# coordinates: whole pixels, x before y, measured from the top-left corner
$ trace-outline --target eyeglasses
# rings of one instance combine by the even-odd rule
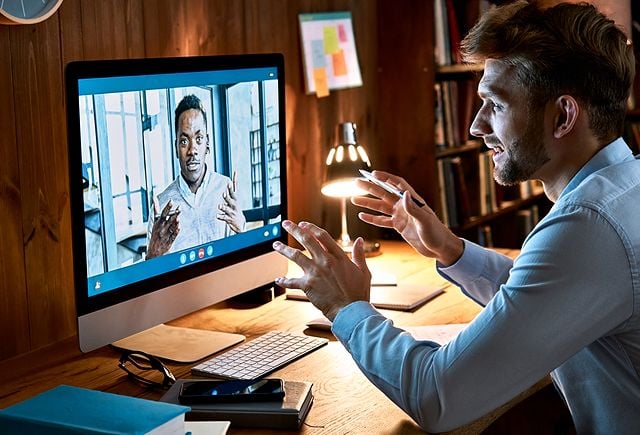
[[[127,373],[130,378],[148,387],[155,387],[164,389],[168,388],[176,382],[176,378],[169,369],[157,358],[141,351],[125,351],[120,358],[118,366]],[[162,376],[162,380],[158,379]]]

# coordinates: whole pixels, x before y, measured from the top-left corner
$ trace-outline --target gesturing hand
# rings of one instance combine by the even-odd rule
[[[227,187],[227,189],[223,194],[224,203],[219,206],[219,212],[216,217],[220,220],[226,222],[235,233],[243,232],[246,221],[244,215],[237,203],[237,197],[236,192],[237,188],[236,173],[234,170],[232,181]]]
[[[351,260],[326,231],[311,223],[303,222],[297,225],[286,219],[281,226],[296,239],[309,253],[310,257],[296,249],[279,242],[274,242],[274,249],[297,264],[304,272],[303,277],[291,278],[277,278],[276,283],[282,287],[302,289],[314,306],[321,310],[328,319],[332,321],[340,309],[352,302],[359,300],[369,301],[371,278],[371,274],[365,262],[363,242],[362,238],[358,238],[353,245],[353,260]]]
[[[165,254],[170,248],[178,235],[180,230],[179,219],[180,210],[179,206],[173,211],[171,211],[172,205],[171,199],[160,212],[157,198],[153,197],[153,215],[154,222],[149,243],[147,250],[147,259],[153,258]]]
[[[363,221],[379,227],[393,228],[422,255],[436,259],[446,265],[451,264],[457,260],[463,252],[463,242],[445,226],[429,206],[418,207],[410,198],[415,197],[425,202],[403,178],[381,171],[373,171],[374,177],[382,181],[389,182],[404,192],[403,198],[399,198],[393,194],[372,183],[362,180],[357,180],[357,185],[375,197],[352,197],[352,204],[380,212],[382,214],[376,215],[370,213],[360,212],[358,216]]]

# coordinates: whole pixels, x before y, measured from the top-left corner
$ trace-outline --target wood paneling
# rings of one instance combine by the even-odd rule
[[[65,121],[58,14],[38,26],[18,26],[11,29],[11,60],[13,73],[14,107],[20,175],[20,185],[22,204],[22,226],[26,273],[30,337],[21,337],[30,343],[30,348],[37,348],[71,335],[75,332],[74,320],[72,316],[74,301],[71,282],[70,242]]]
[[[436,197],[437,175],[430,168],[436,168],[434,157],[433,144],[433,123],[428,117],[433,116],[433,83],[434,79],[433,62],[433,31],[431,26],[426,23],[433,23],[433,3],[420,0],[407,0],[400,2],[391,2],[384,0],[378,0],[379,29],[378,46],[379,58],[380,109],[380,151],[383,155],[384,168],[402,176],[419,192],[423,195],[429,204],[437,204]],[[409,16],[421,17],[422,24],[415,19],[408,20]],[[400,25],[403,21],[407,24],[400,29]]]
[[[27,302],[24,254],[22,239],[22,208],[20,186],[19,157],[17,148],[13,88],[13,81],[10,45],[10,26],[0,26],[0,100],[3,106],[0,118],[0,171],[0,323],[0,360],[29,350],[28,306]]]
[[[0,174],[0,285],[0,326],[3,342],[0,360],[47,346],[73,334],[76,329],[70,242],[66,132],[63,73],[66,64],[74,60],[270,52],[281,52],[285,54],[289,196],[289,216],[295,220],[307,220],[321,224],[337,235],[339,231],[338,201],[320,195],[326,153],[336,139],[336,129],[339,122],[352,121],[358,123],[360,139],[368,148],[376,165],[387,167],[378,148],[377,94],[377,6],[368,0],[100,0],[65,0],[58,13],[38,25],[0,27],[0,90],[3,102]],[[298,23],[298,13],[351,10],[364,86],[334,92],[328,97],[319,99],[304,92]],[[355,207],[349,207],[352,234],[365,234],[376,230],[355,221]]]

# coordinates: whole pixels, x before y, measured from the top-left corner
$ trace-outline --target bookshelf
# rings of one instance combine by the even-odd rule
[[[445,28],[443,16],[456,17],[460,37],[465,34],[488,3],[483,0],[473,0],[466,2],[439,0],[432,2],[409,0],[400,3],[378,0],[378,63],[378,82],[380,89],[380,111],[378,117],[378,137],[381,145],[377,161],[385,163],[376,166],[402,176],[426,199],[428,203],[455,233],[472,241],[491,246],[519,248],[535,220],[547,212],[551,205],[540,189],[521,195],[528,190],[519,186],[502,188],[493,182],[487,162],[488,151],[481,140],[469,136],[468,130],[478,107],[477,83],[482,74],[482,65],[464,65],[454,63],[455,53],[449,53],[448,62],[442,63],[442,39],[435,30]],[[491,207],[483,206],[480,196],[494,190]],[[445,14],[447,5],[462,6],[453,14]],[[484,184],[489,186],[488,181],[493,184],[491,189],[480,188]],[[458,42],[450,40],[449,50]],[[454,210],[457,216],[454,221],[450,215]],[[447,108],[443,87],[447,89]],[[412,52],[411,56],[397,55]]]

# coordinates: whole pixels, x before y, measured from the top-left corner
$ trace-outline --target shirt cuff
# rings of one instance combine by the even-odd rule
[[[353,331],[360,322],[369,317],[380,314],[369,302],[363,301],[356,301],[342,308],[337,314],[332,324],[332,333],[343,343],[347,343]]]
[[[439,263],[437,266],[437,272],[450,281],[458,283],[467,281],[475,278],[481,276],[485,266],[486,254],[486,249],[478,245],[467,240],[463,239],[464,245],[463,255],[453,264],[443,268]]]

